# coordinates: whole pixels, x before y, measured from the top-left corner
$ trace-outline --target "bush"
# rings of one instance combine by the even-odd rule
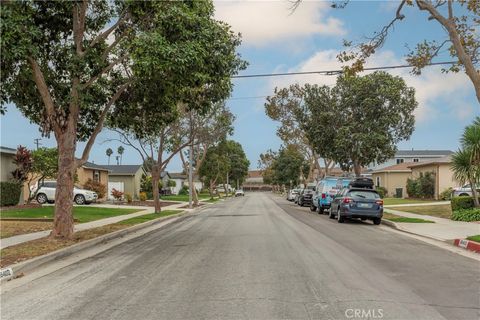
[[[451,204],[452,210],[453,211],[464,209],[470,209],[474,207],[474,204],[473,197],[469,196],[461,196],[457,197],[453,197],[451,200]]]
[[[387,196],[387,192],[388,192],[386,188],[382,187],[376,187],[376,190],[378,194],[379,194],[381,198],[385,198],[386,194]]]
[[[433,198],[435,194],[435,176],[433,172],[426,172],[424,173],[420,173],[420,176],[416,179],[412,179],[408,178],[406,187],[408,196],[414,198]]]
[[[147,199],[147,193],[145,192],[140,192],[139,197],[140,201],[146,201]]]
[[[480,221],[480,208],[472,208],[470,209],[461,209],[453,211],[452,216],[452,220],[459,221],[467,221],[465,222],[474,221]]]
[[[133,199],[131,194],[129,193],[125,193],[125,197],[127,201],[127,203],[132,203]]]
[[[114,199],[118,201],[122,200],[124,193],[114,188],[113,188],[111,192],[111,194],[114,198]]]
[[[22,188],[22,184],[17,182],[0,182],[0,206],[10,206],[17,205],[19,202]]]
[[[188,195],[189,193],[189,187],[185,185],[184,185],[180,190],[178,194],[181,195]]]
[[[451,200],[453,195],[453,188],[451,187],[447,189],[446,189],[440,193],[439,198],[442,200]]]
[[[409,178],[407,179],[406,190],[409,197],[418,197],[420,190],[418,181],[414,179]]]
[[[97,193],[99,199],[100,199],[104,198],[107,192],[107,186],[97,181],[91,180],[93,179],[88,179],[86,183],[83,186],[83,188],[89,190],[93,191]]]

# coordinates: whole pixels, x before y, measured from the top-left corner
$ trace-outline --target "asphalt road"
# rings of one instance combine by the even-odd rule
[[[230,200],[162,229],[138,238],[1,294],[1,319],[245,319],[479,319],[480,262],[393,232],[384,227],[365,223],[351,223],[339,224],[325,216],[310,213],[307,208],[300,208],[273,195],[257,193]]]

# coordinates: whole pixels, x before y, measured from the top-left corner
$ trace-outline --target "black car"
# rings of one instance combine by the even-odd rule
[[[336,195],[331,204],[329,216],[332,219],[338,218],[337,219],[339,223],[343,223],[346,219],[355,218],[359,218],[363,220],[372,220],[375,225],[379,225],[383,216],[383,201],[378,193],[373,188],[373,183],[372,179],[362,178],[353,180],[348,187],[344,188],[340,193]]]
[[[313,196],[314,190],[310,189],[304,189],[300,194],[298,199],[297,204],[301,206],[305,206],[305,205],[309,206],[311,205]]]

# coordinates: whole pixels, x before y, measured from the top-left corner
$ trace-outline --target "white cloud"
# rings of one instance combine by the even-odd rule
[[[242,34],[243,41],[246,45],[261,46],[284,40],[313,35],[336,36],[344,35],[345,31],[342,22],[338,19],[326,16],[330,10],[329,2],[323,1],[303,1],[293,13],[291,10],[292,3],[288,1],[215,1],[215,5],[216,9],[215,16],[218,20],[224,21],[231,25],[234,31]]]
[[[429,67],[423,70],[422,75],[416,76],[409,73],[410,68],[389,70],[389,73],[403,77],[408,85],[416,88],[416,97],[419,105],[415,112],[416,118],[419,122],[423,122],[436,119],[441,111],[450,113],[456,118],[462,120],[472,116],[474,107],[468,105],[468,98],[471,94],[473,88],[467,76],[463,73],[441,73],[441,67]],[[277,72],[299,72],[323,70],[337,70],[341,68],[341,64],[337,61],[336,56],[338,52],[335,50],[324,50],[316,53],[311,57],[293,68],[285,70],[277,70]],[[297,75],[299,76],[280,77],[271,79],[268,85],[267,92],[273,92],[273,87],[285,87],[295,83],[303,84],[308,83],[315,83],[321,85],[334,85],[336,78],[335,76],[314,75]],[[395,56],[392,51],[384,51],[372,57],[368,62],[366,67],[374,67],[406,64],[404,60]]]

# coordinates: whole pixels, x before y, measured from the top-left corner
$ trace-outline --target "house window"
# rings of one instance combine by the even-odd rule
[[[93,173],[93,181],[96,182],[100,182],[100,171],[96,170],[94,170]]]
[[[404,159],[396,159],[396,164],[399,164],[404,163]]]
[[[380,187],[381,180],[379,176],[377,176],[376,179],[376,187]]]
[[[414,162],[419,162],[419,159],[418,158],[414,158],[413,161]]]

